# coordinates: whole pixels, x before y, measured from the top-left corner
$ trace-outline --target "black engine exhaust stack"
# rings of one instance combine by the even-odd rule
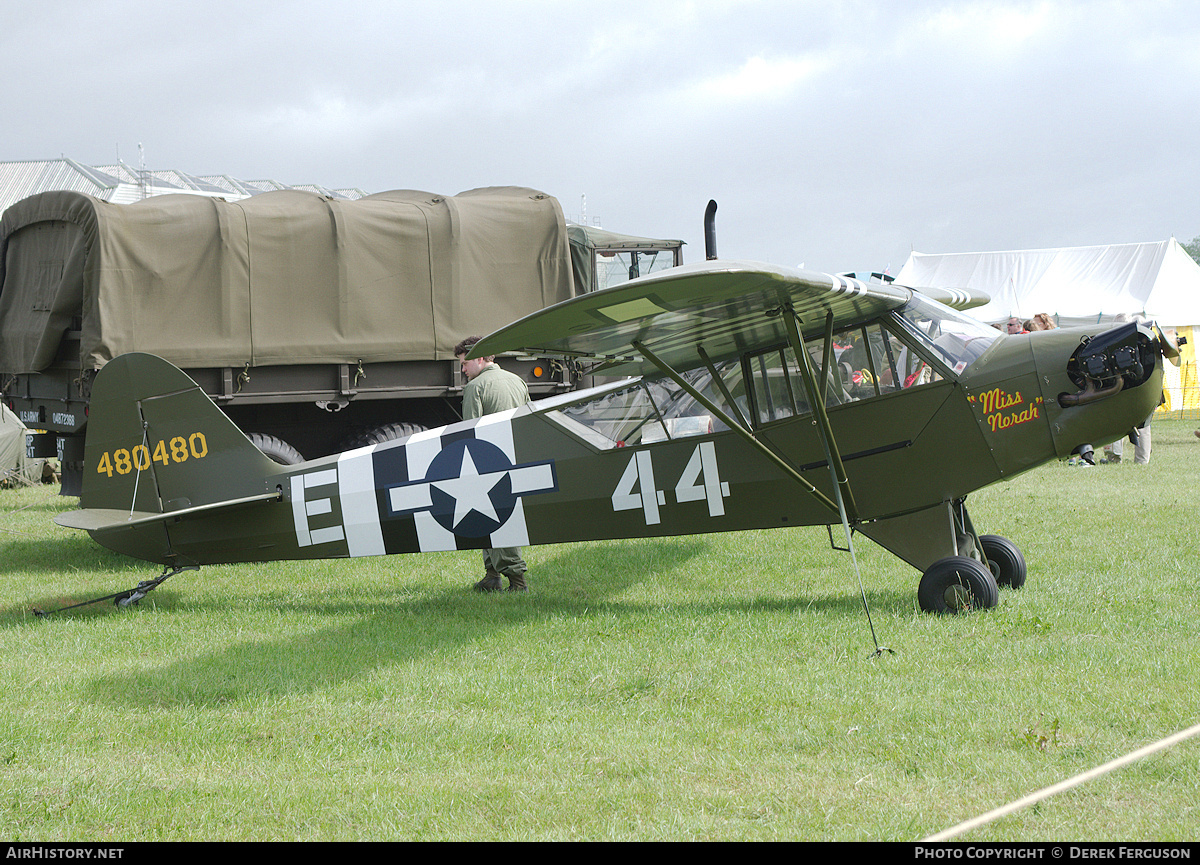
[[[706,255],[706,260],[713,260],[717,259],[715,231],[715,216],[717,209],[717,204],[714,200],[710,200],[706,208],[704,219],[704,235]]]

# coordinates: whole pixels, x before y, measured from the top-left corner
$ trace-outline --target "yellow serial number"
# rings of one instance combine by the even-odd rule
[[[196,432],[187,437],[179,436],[158,441],[151,450],[147,445],[137,445],[129,449],[122,448],[102,453],[96,471],[111,478],[114,474],[125,475],[133,471],[144,471],[151,467],[153,461],[165,466],[173,462],[181,463],[191,459],[202,459],[208,455],[208,446],[204,433]]]

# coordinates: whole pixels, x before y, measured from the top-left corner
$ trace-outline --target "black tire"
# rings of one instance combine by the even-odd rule
[[[963,556],[951,556],[936,561],[924,572],[918,588],[918,600],[922,611],[940,614],[956,614],[995,607],[999,601],[998,585],[990,570],[980,562]]]
[[[247,437],[263,453],[277,463],[283,465],[294,465],[305,461],[301,453],[286,442],[276,437],[260,433],[250,433]]]
[[[1027,575],[1026,563],[1020,549],[1008,539],[997,535],[982,535],[979,540],[985,557],[998,585],[1014,589],[1020,588],[1025,584]]]
[[[352,437],[347,443],[346,449],[352,449],[374,445],[382,444],[389,441],[404,438],[427,429],[428,428],[417,423],[405,422],[395,422],[375,427]]]

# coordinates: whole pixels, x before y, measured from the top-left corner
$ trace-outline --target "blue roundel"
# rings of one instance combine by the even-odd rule
[[[509,472],[514,466],[503,451],[495,445],[479,439],[465,438],[449,443],[430,463],[425,479],[430,484],[431,514],[442,527],[459,536],[475,538],[486,537],[503,525],[513,513],[517,500],[512,491],[512,480]]]

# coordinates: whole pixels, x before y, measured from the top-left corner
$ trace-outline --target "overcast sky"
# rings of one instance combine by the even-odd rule
[[[0,161],[69,157],[86,164],[138,163],[141,143],[146,167],[378,191],[403,187],[447,194],[489,185],[527,185],[557,196],[568,216],[585,215],[611,230],[687,240],[686,261],[703,260],[702,212],[716,198],[719,255],[827,271],[900,269],[911,250],[935,253],[1190,239],[1200,233],[1200,2],[829,2],[726,0],[355,2],[44,0],[6,11],[0,35]]]

